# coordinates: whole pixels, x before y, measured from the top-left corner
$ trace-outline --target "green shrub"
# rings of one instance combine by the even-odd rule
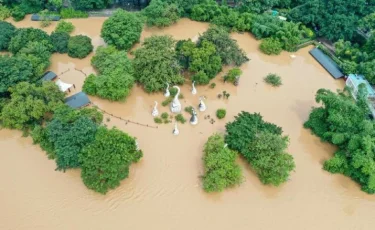
[[[234,68],[230,70],[229,71],[224,77],[224,81],[227,82],[227,81],[230,82],[234,83],[236,79],[236,77],[240,77],[242,73],[241,69],[237,68]]]
[[[162,102],[162,106],[164,106],[164,107],[168,105],[172,102],[173,98],[174,97],[169,97]]]
[[[13,18],[16,22],[19,21],[23,20],[25,18],[26,14],[25,12],[21,10],[21,8],[17,6],[18,7],[14,7],[12,10],[12,16]]]
[[[211,83],[209,87],[212,89],[214,89],[216,87],[216,83]]]
[[[74,31],[75,27],[71,22],[61,21],[57,24],[55,31],[56,32],[63,32],[69,34]]]
[[[194,114],[192,113],[193,107],[191,106],[187,106],[189,107],[185,107],[184,111],[190,114],[190,115]]]
[[[68,51],[68,43],[70,38],[69,34],[62,32],[52,32],[51,36],[52,43],[54,47],[53,51],[55,52],[62,53],[67,53]]]
[[[40,25],[42,29],[43,28],[50,26],[52,22],[50,22],[52,21],[48,19],[44,19],[40,21]]]
[[[208,140],[204,146],[204,153],[203,160],[205,173],[202,177],[203,183],[203,189],[207,192],[221,192],[226,188],[238,185],[242,182],[242,176],[241,169],[237,163],[236,165],[236,160],[237,154],[225,146],[224,140],[222,136],[218,134],[214,134],[208,138]]]
[[[182,114],[179,114],[175,116],[176,121],[182,123],[183,125],[186,121],[186,120],[183,116]]]
[[[101,36],[107,44],[115,46],[118,50],[129,50],[135,43],[139,41],[140,37],[143,27],[141,20],[133,13],[128,12],[121,9],[118,9],[115,13],[104,22],[101,32]]]
[[[161,118],[157,117],[155,117],[154,120],[154,122],[158,124],[162,124],[163,122]]]
[[[282,82],[281,77],[276,74],[271,74],[271,73],[267,75],[264,79],[264,81],[268,84],[273,85],[271,86],[277,87],[282,85]]]
[[[200,71],[198,72],[192,76],[191,80],[196,82],[196,84],[205,85],[209,84],[210,78],[202,71]]]
[[[0,4],[0,21],[4,20],[10,17],[11,15],[11,10],[7,8],[7,7]]]
[[[143,10],[142,14],[146,16],[146,22],[148,26],[155,26],[162,27],[169,26],[177,21],[180,17],[178,10],[179,12],[179,10],[176,4],[170,4],[164,1],[160,0],[154,0]]]
[[[226,115],[226,110],[224,109],[219,109],[216,111],[216,115],[218,119],[223,119]]]
[[[80,59],[84,58],[89,55],[92,51],[93,50],[93,46],[91,43],[91,38],[88,37],[83,35],[78,35],[76,36],[70,37],[68,44],[68,55],[71,57],[76,58],[80,58]]]
[[[164,112],[161,114],[161,118],[164,119],[168,119],[169,117],[168,113]]]
[[[278,39],[274,38],[270,37],[272,38],[267,38],[262,41],[260,45],[260,50],[264,53],[268,55],[277,55],[281,53],[283,45]]]
[[[72,8],[65,8],[61,10],[60,13],[61,18],[65,19],[72,18],[88,18],[88,13],[82,11],[76,10],[75,10]]]

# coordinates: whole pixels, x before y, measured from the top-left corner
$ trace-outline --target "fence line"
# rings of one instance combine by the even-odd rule
[[[151,128],[158,129],[158,126],[154,126],[146,124],[143,124],[138,122],[132,121],[128,119],[125,119],[121,117],[114,115],[108,112],[107,112],[96,105],[97,104],[92,103],[96,108],[104,113],[109,115],[113,117],[121,120],[126,122],[125,124],[131,123],[137,125],[146,127]]]

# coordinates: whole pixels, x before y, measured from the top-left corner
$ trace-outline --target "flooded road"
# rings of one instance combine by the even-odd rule
[[[2,182],[0,188],[0,229],[44,230],[57,229],[136,229],[189,230],[214,229],[218,230],[279,229],[306,229],[310,230],[327,229],[374,229],[375,197],[361,192],[358,185],[342,175],[334,175],[322,170],[322,162],[330,157],[335,150],[333,146],[322,143],[301,126],[308,117],[311,106],[315,105],[314,96],[318,88],[341,89],[345,82],[334,80],[308,53],[310,47],[297,51],[293,60],[287,52],[275,57],[263,55],[258,50],[258,41],[248,34],[232,34],[252,60],[242,66],[243,73],[238,87],[223,83],[219,76],[215,81],[217,85],[213,90],[207,86],[197,87],[198,95],[190,94],[191,86],[187,84],[182,87],[182,106],[197,106],[199,96],[206,96],[207,111],[199,115],[199,124],[194,127],[187,123],[179,126],[180,135],[176,137],[172,135],[173,124],[161,125],[156,129],[130,124],[106,115],[104,121],[109,126],[113,125],[136,137],[145,155],[139,163],[131,165],[130,176],[116,189],[103,196],[87,189],[81,181],[80,170],[71,170],[64,173],[54,171],[55,165],[38,146],[33,146],[31,138],[22,138],[19,131],[0,130],[0,178]],[[265,120],[279,125],[290,138],[289,152],[295,157],[296,169],[291,176],[291,180],[278,188],[262,185],[256,176],[242,159],[237,159],[243,170],[244,182],[238,187],[216,194],[206,194],[201,187],[200,177],[203,172],[201,159],[203,145],[213,132],[225,132],[225,124],[242,110],[261,113]],[[151,113],[154,100],[161,102],[164,98],[163,94],[147,95],[140,87],[135,87],[126,102],[110,102],[93,97],[92,102],[111,114],[145,124],[155,125]],[[79,60],[53,54],[51,70],[60,73],[70,70],[60,76],[61,80],[76,84],[76,93],[80,90],[85,76],[80,70],[87,74],[95,71],[90,66],[90,58]],[[153,34],[171,34],[177,39],[195,38],[209,27],[205,24],[183,19],[177,24],[163,30],[146,28],[142,35],[142,39]],[[92,37],[96,46],[101,44],[99,37],[102,19],[75,19],[76,33],[83,33]],[[282,77],[283,85],[276,89],[264,84],[263,79],[269,73],[277,73]],[[227,117],[212,124],[204,118],[205,114],[215,118],[215,111],[219,108],[227,108]],[[217,95],[225,90],[231,94],[229,100],[217,99]],[[40,25],[24,20],[22,26],[36,26]],[[170,108],[159,106],[159,113],[168,112]],[[184,112],[185,119],[190,117]]]

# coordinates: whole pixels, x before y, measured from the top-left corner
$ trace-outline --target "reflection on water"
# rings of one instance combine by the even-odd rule
[[[311,107],[315,105],[314,96],[316,91],[322,87],[334,90],[343,87],[343,82],[333,80],[308,54],[309,46],[295,53],[295,59],[285,52],[278,56],[266,56],[257,51],[259,42],[248,34],[232,34],[252,60],[242,66],[243,73],[239,87],[223,83],[219,76],[215,81],[217,85],[214,90],[204,86],[197,87],[198,95],[192,96],[190,85],[182,86],[184,97],[181,101],[184,106],[197,106],[199,96],[206,96],[207,111],[198,115],[200,123],[193,127],[187,124],[179,126],[180,136],[172,136],[173,124],[159,125],[158,130],[126,123],[115,118],[106,123],[110,126],[114,125],[136,137],[145,155],[141,161],[131,167],[130,177],[122,182],[120,187],[104,196],[91,192],[81,182],[79,170],[71,170],[65,173],[56,172],[54,162],[47,159],[38,146],[33,146],[30,138],[21,138],[20,131],[0,130],[0,178],[2,182],[0,189],[1,212],[0,217],[0,229],[131,229],[236,229],[370,229],[374,222],[375,198],[360,191],[356,184],[342,175],[333,175],[322,170],[322,162],[334,153],[334,147],[321,142],[301,126],[307,118]],[[243,169],[244,183],[239,187],[217,194],[207,194],[202,191],[199,177],[203,172],[201,159],[203,144],[213,132],[224,132],[226,123],[242,110],[261,113],[265,120],[281,125],[291,141],[289,150],[295,158],[297,167],[289,182],[278,188],[262,185],[246,163],[239,158],[239,163]],[[161,94],[147,95],[140,87],[134,87],[126,102],[110,102],[93,97],[92,101],[103,109],[118,116],[144,123],[154,124],[151,112],[154,100],[161,102],[165,97]],[[69,58],[65,55],[53,54],[51,69],[57,73],[71,69],[59,77],[65,82],[74,83],[79,91],[86,76],[77,69],[87,74],[95,72],[90,65],[90,57],[81,60]],[[142,39],[153,34],[171,34],[177,39],[193,38],[207,29],[209,25],[184,19],[177,24],[165,29],[144,29]],[[76,25],[75,34],[84,33],[98,41],[103,18],[69,20]],[[276,89],[264,84],[262,78],[270,72],[277,73],[282,77],[283,85]],[[211,124],[203,117],[208,114],[214,117],[217,108],[227,108],[227,118]],[[225,90],[231,94],[229,100],[217,99],[217,95]],[[36,23],[25,20],[16,25],[21,27],[38,26]],[[169,108],[159,106],[159,112],[169,112]],[[51,26],[47,31],[53,31]]]

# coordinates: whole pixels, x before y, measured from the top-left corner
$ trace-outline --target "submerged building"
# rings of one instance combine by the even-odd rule
[[[351,89],[351,93],[354,99],[358,98],[357,97],[358,91],[360,86],[365,87],[366,91],[367,103],[371,112],[373,118],[375,118],[375,91],[370,84],[364,77],[363,75],[351,74],[350,73],[348,77],[346,80],[346,86],[347,86]]]

